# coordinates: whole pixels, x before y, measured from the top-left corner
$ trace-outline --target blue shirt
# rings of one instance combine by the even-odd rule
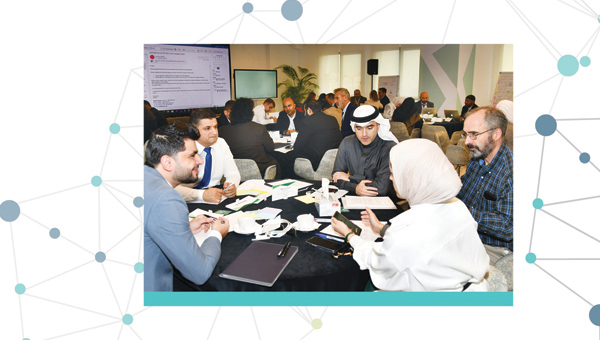
[[[486,166],[484,160],[470,160],[466,172],[461,178],[463,185],[457,197],[463,201],[470,211],[473,217],[478,223],[478,233],[483,243],[495,247],[505,247],[513,251],[513,158],[512,151],[503,143],[491,163]]]

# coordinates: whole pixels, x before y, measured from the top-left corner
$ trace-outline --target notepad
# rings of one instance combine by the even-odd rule
[[[285,257],[277,257],[278,254],[283,247],[281,244],[268,243],[258,241],[251,243],[218,277],[244,282],[270,287],[274,284],[283,271],[299,250],[297,246],[291,246],[288,251]]]
[[[378,209],[391,209],[389,210],[397,209],[394,203],[389,197],[385,196],[372,197],[354,196],[346,196],[342,198],[343,207],[346,209],[364,209],[368,207],[373,210]]]

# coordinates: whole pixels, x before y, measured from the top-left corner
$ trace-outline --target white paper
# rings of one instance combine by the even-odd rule
[[[372,197],[354,196],[346,196],[342,198],[342,202],[345,209],[364,209],[368,207],[373,210],[376,209],[391,209],[389,210],[397,209],[394,203],[389,197],[385,196]]]
[[[293,185],[289,185],[291,186],[280,186],[272,190],[272,201],[275,201],[288,198],[297,196],[298,194],[298,188]]]
[[[235,200],[237,201],[226,206],[227,208],[232,210],[237,211],[241,209],[245,206],[251,204],[252,204],[256,201],[258,202],[256,197],[252,196],[247,196],[244,198],[239,200]]]

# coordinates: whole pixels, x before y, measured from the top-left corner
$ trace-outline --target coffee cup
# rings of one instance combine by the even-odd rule
[[[302,214],[304,215],[300,215],[297,217],[298,227],[300,229],[311,229],[313,225],[314,221],[314,216],[310,214]]]
[[[250,233],[255,231],[256,227],[255,218],[251,216],[243,216],[245,217],[240,217],[238,220],[239,231],[243,233]]]

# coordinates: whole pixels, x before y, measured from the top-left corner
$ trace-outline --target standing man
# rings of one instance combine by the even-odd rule
[[[465,104],[462,108],[461,115],[461,119],[462,117],[463,119],[467,112],[478,107],[475,103],[476,98],[475,97],[474,95],[470,95],[466,96],[464,104]]]
[[[387,97],[386,92],[387,94],[387,89],[383,87],[381,88],[379,88],[378,91],[379,100],[383,107],[385,108],[386,105],[390,103],[390,99]],[[380,110],[380,112],[384,112],[382,111]]]
[[[342,109],[342,118],[341,133],[343,138],[350,135],[354,133],[354,132],[350,125],[351,118],[353,113],[357,106],[350,102],[350,96],[348,90],[344,88],[339,88],[334,90],[334,97],[338,108]]]
[[[501,111],[492,107],[481,107],[470,111],[466,115],[464,125],[465,146],[469,148],[472,157],[468,165],[466,172],[461,178],[463,186],[457,197],[463,201],[470,211],[473,217],[478,223],[478,233],[490,258],[490,263],[494,264],[499,258],[513,252],[513,157],[512,152],[503,141],[507,126],[507,118]]]
[[[351,100],[352,103],[358,107],[359,106],[365,103],[367,99],[361,95],[361,93],[359,89],[355,89],[357,90],[354,90],[354,95]]]
[[[198,166],[204,164],[198,154],[195,141],[199,137],[196,129],[186,124],[176,123],[161,128],[154,132],[150,138],[145,151],[144,182],[144,291],[173,291],[173,267],[178,269],[185,278],[198,285],[204,284],[211,275],[219,259],[221,250],[220,242],[228,234],[229,222],[222,218],[216,221],[202,215],[190,221],[188,208],[180,194],[173,189],[181,183],[188,183],[196,181],[198,177]],[[193,236],[199,232],[207,232],[207,237],[200,247]]]
[[[207,109],[198,109],[193,111],[190,117],[190,125],[198,129],[199,137],[196,141],[196,146],[205,166],[199,167],[198,180],[193,183],[184,184],[175,188],[181,194],[185,201],[190,201],[216,203],[220,203],[223,197],[230,198],[235,196],[241,177],[229,147],[223,138],[219,138],[216,115],[211,111]],[[223,185],[224,190],[214,187],[219,185],[223,176],[225,176],[225,181]]]
[[[272,130],[279,130],[281,134],[290,135],[292,131],[296,131],[298,127],[298,123],[304,118],[304,114],[296,109],[296,106],[294,102],[291,98],[287,98],[283,100],[284,111],[280,111],[279,117],[276,123],[272,125]],[[267,129],[271,130],[271,126]]]
[[[363,196],[385,196],[392,187],[390,178],[389,159],[390,149],[399,142],[389,130],[390,126],[389,120],[382,117],[378,110],[369,105],[363,105],[355,110],[352,117],[351,128],[357,133],[343,139],[339,147],[333,170],[333,181],[341,189],[347,190],[352,194]]]
[[[275,107],[275,103],[271,98],[267,98],[262,104],[258,105],[253,109],[254,115],[252,121],[256,122],[262,125],[266,125],[268,124],[277,122],[277,118],[273,117],[268,117],[268,113],[269,113],[271,109]]]
[[[227,101],[224,107],[224,112],[217,119],[218,127],[221,128],[226,125],[230,124],[230,120],[231,110],[232,107],[235,102],[234,100],[231,100]]]
[[[415,103],[415,107],[419,113],[421,113],[423,108],[432,108],[434,107],[434,103],[429,101],[428,102],[429,96],[427,92],[422,92],[420,95],[420,101]]]

